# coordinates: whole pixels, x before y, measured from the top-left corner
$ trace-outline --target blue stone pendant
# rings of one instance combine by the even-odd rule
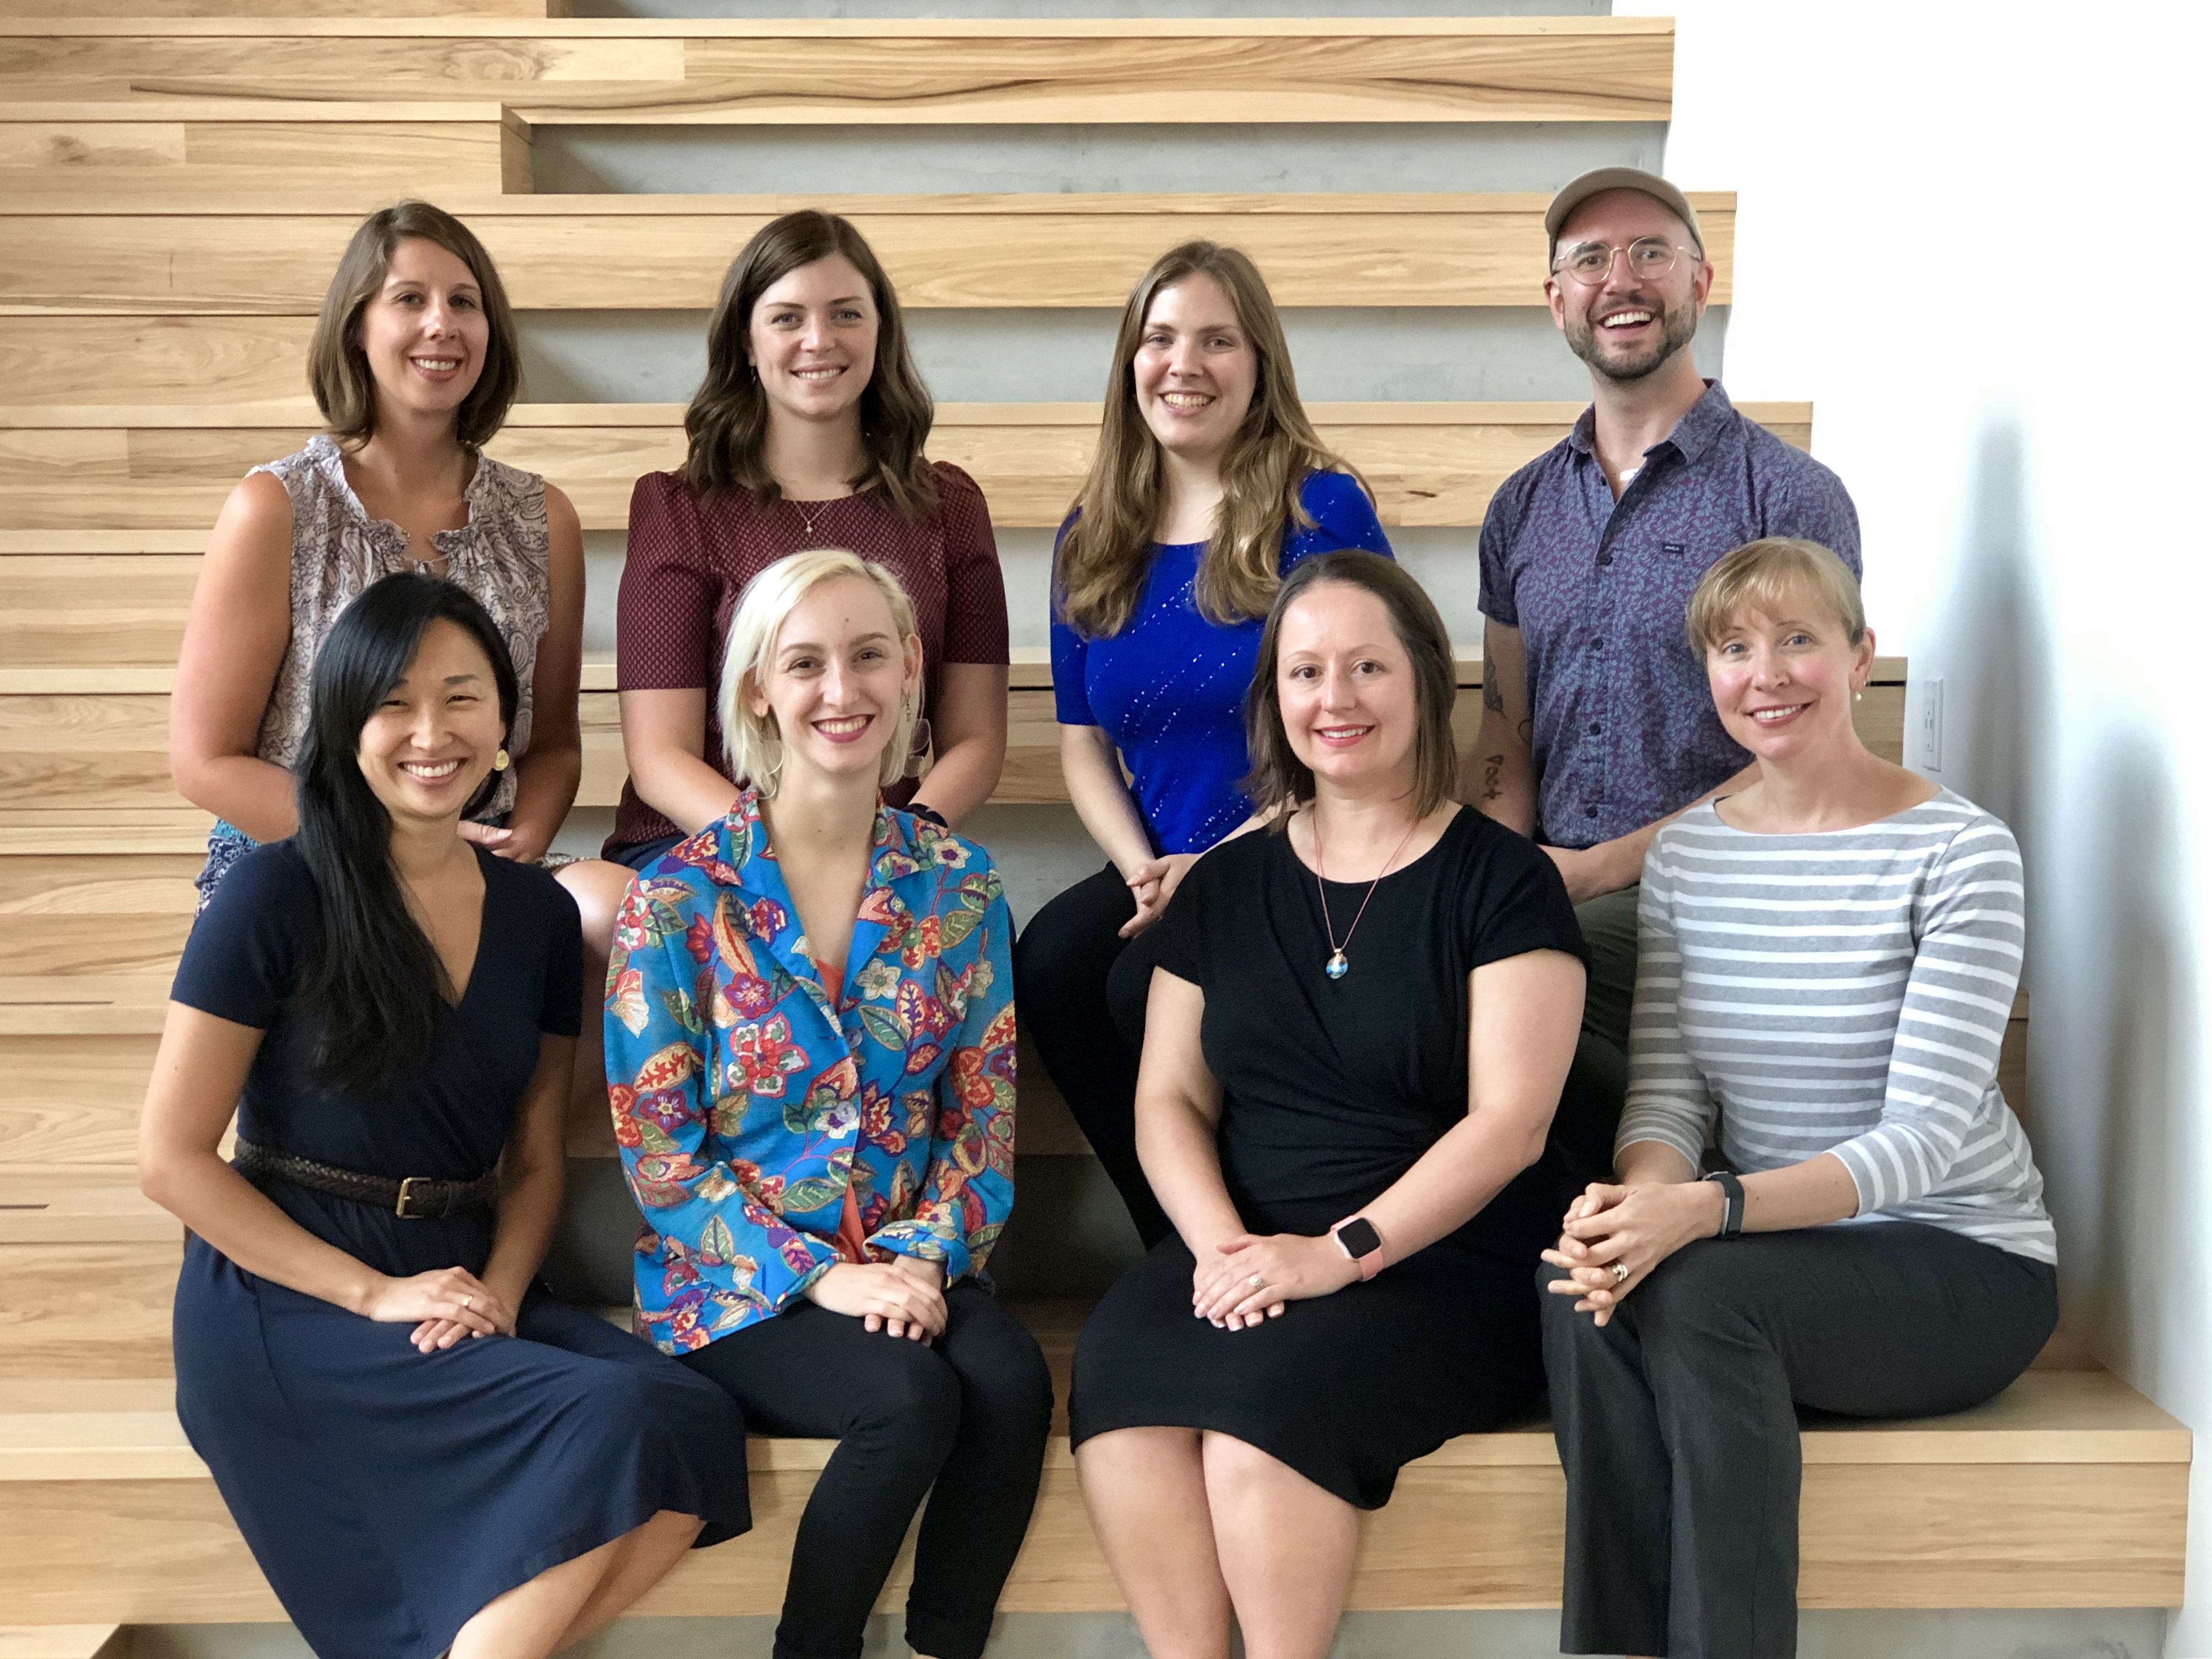
[[[1342,950],[1338,950],[1330,957],[1325,966],[1325,972],[1331,980],[1340,980],[1348,971],[1348,963]]]

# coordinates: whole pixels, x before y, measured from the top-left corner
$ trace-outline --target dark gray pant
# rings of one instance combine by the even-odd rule
[[[1601,1330],[1565,1297],[1542,1292],[1545,1352],[1556,1439],[1569,1486],[1561,1651],[1687,1659],[1788,1659],[1796,1653],[1801,1449],[1796,1407],[1868,1419],[1916,1417],[1959,1411],[1993,1397],[2028,1366],[2057,1324],[2056,1272],[2050,1267],[1923,1224],[1876,1222],[1693,1243],[1660,1265]],[[1542,1267],[1539,1287],[1562,1274]]]
[[[1565,1156],[1567,1169],[1579,1182],[1612,1180],[1613,1139],[1626,1091],[1628,1034],[1637,960],[1638,886],[1599,896],[1576,908],[1589,957],[1583,1019],[1553,1138]]]
[[[1589,900],[1576,908],[1576,915],[1590,955],[1583,1023],[1583,1033],[1604,1040],[1626,1056],[1638,956],[1638,910],[1641,884]]]

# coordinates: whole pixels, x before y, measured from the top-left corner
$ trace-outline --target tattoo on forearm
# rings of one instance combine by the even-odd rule
[[[1501,752],[1485,757],[1483,763],[1483,785],[1481,799],[1486,802],[1498,800],[1503,794],[1503,775],[1504,769],[1504,755]]]
[[[1482,706],[1487,713],[1504,714],[1504,702],[1498,675],[1494,672],[1486,671],[1482,690]]]

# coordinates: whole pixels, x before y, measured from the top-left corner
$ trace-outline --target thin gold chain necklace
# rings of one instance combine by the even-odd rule
[[[1341,944],[1337,941],[1329,914],[1326,886],[1325,864],[1317,806],[1313,817],[1317,885],[1325,927],[1333,951],[1323,968],[1331,981],[1341,980],[1350,970],[1346,951],[1380,881],[1389,872],[1421,820],[1418,816],[1411,822],[1401,841],[1371,883]]]

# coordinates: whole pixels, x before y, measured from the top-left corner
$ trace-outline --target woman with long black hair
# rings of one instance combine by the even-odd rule
[[[340,615],[319,653],[297,774],[297,833],[241,857],[194,928],[179,969],[141,1126],[140,1184],[191,1230],[174,1308],[179,1414],[284,1607],[322,1659],[538,1659],[609,1622],[694,1547],[748,1528],[742,1419],[721,1391],[588,1314],[553,1303],[533,1282],[562,1197],[562,1121],[577,1030],[580,942],[576,906],[549,874],[460,837],[457,828],[506,770],[518,683],[499,629],[481,604],[449,581],[401,573],[376,582]],[[216,1150],[235,1104],[239,1140],[231,1164]]]

